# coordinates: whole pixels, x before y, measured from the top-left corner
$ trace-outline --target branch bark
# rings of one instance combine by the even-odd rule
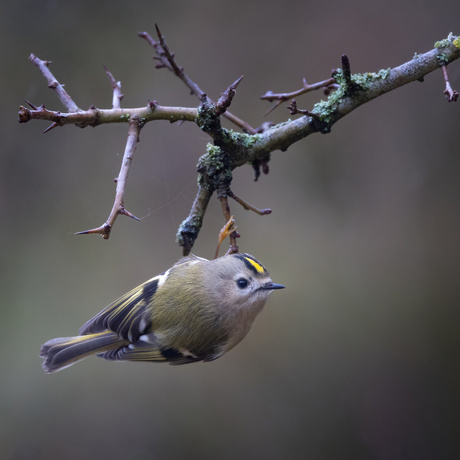
[[[154,49],[157,55],[154,59],[156,59],[158,63],[156,67],[159,68],[166,68],[176,75],[189,89],[197,98],[201,100],[205,93],[185,72],[183,67],[177,64],[175,60],[175,55],[169,50],[164,37],[161,33],[159,27],[155,25],[158,38],[158,42],[153,39],[147,32],[139,32],[138,35],[146,40]],[[254,134],[258,131],[245,121],[239,118],[227,110],[223,115],[223,116],[247,133]]]
[[[114,203],[110,214],[106,222],[99,227],[76,233],[76,235],[89,234],[99,234],[105,239],[109,238],[114,223],[118,215],[124,215],[139,221],[141,220],[125,209],[124,202],[125,191],[129,172],[137,145],[139,141],[139,136],[143,125],[136,116],[129,121],[128,137],[119,174],[115,181],[117,183]]]
[[[231,187],[233,169],[251,162],[256,171],[256,180],[261,164],[266,174],[271,152],[278,150],[285,151],[292,144],[316,132],[329,133],[336,122],[360,106],[388,92],[414,81],[422,81],[427,74],[442,67],[445,81],[445,93],[449,101],[455,101],[459,94],[451,87],[447,77],[447,65],[460,57],[460,39],[451,34],[445,39],[435,44],[435,48],[421,55],[416,55],[409,61],[392,69],[381,70],[376,73],[352,74],[348,57],[342,55],[342,68],[334,72],[333,78],[311,85],[304,84],[304,88],[295,92],[274,94],[268,91],[262,99],[284,101],[287,97],[322,87],[327,89],[329,96],[327,100],[317,103],[311,111],[297,109],[296,101],[291,101],[290,109],[295,113],[302,114],[300,118],[273,126],[268,123],[256,130],[237,117],[231,119],[246,132],[240,133],[227,130],[221,126],[220,116],[229,116],[228,108],[235,93],[239,79],[224,92],[216,105],[185,73],[182,67],[178,66],[158,28],[159,42],[154,41],[147,33],[140,33],[155,49],[161,67],[166,67],[179,77],[202,100],[199,108],[165,107],[153,101],[145,107],[124,109],[120,107],[121,86],[106,69],[113,88],[113,109],[98,109],[92,106],[86,112],[80,109],[49,70],[49,62],[40,60],[32,54],[30,58],[47,79],[49,87],[56,91],[68,113],[47,110],[44,105],[38,107],[29,102],[31,110],[21,106],[19,112],[19,122],[27,122],[33,119],[51,120],[52,124],[45,132],[55,127],[71,124],[81,127],[92,126],[108,123],[129,122],[128,139],[118,181],[115,202],[107,222],[100,227],[80,233],[99,233],[107,239],[117,215],[123,214],[136,218],[124,208],[124,192],[129,169],[141,129],[148,121],[161,120],[194,122],[213,139],[198,162],[198,192],[189,214],[179,228],[177,239],[185,254],[189,253],[199,233],[210,198],[216,192],[223,206],[225,221],[231,216],[227,197],[233,198],[246,209],[251,209],[265,216],[269,210],[259,211],[234,194]],[[233,234],[232,243],[236,245]]]

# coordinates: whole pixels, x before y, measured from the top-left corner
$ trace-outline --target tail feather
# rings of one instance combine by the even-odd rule
[[[63,369],[93,354],[103,353],[120,347],[125,345],[129,342],[120,338],[118,335],[110,331],[106,331],[100,333],[90,334],[81,336],[60,338],[53,339],[45,343],[41,348],[40,355],[44,360],[42,366],[46,373],[52,373]]]

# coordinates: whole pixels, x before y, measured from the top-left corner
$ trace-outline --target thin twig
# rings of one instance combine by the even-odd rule
[[[295,99],[291,99],[291,105],[286,107],[286,108],[290,109],[290,114],[293,115],[300,114],[313,117],[317,119],[321,119],[319,115],[313,112],[304,109],[300,109],[297,107],[297,103]]]
[[[77,235],[86,234],[100,234],[104,239],[108,239],[116,218],[121,214],[132,218],[139,221],[141,220],[125,209],[124,204],[124,197],[128,174],[131,166],[135,150],[136,150],[142,125],[138,118],[132,118],[129,124],[128,135],[127,141],[119,174],[116,180],[116,189],[115,198],[112,210],[106,222],[99,227],[89,230],[76,233]]]
[[[205,92],[192,80],[188,76],[185,72],[183,67],[178,65],[175,60],[175,55],[170,51],[162,34],[157,25],[155,25],[158,37],[158,42],[154,39],[146,32],[138,32],[139,37],[144,38],[154,49],[157,55],[154,59],[159,63],[155,66],[158,68],[166,68],[175,74],[180,79],[181,79],[184,83],[196,97],[201,100]],[[251,134],[255,134],[256,130],[250,125],[227,110],[223,115],[223,116],[247,133]]]
[[[49,69],[49,64],[51,64],[51,61],[44,61],[40,59],[33,54],[31,54],[29,58],[32,63],[38,67],[41,72],[48,82],[48,87],[56,91],[61,102],[67,109],[70,113],[77,112],[80,110],[70,96],[65,90],[63,86],[57,80],[54,76]]]
[[[265,116],[267,115],[275,109],[285,101],[304,94],[311,91],[323,88],[323,89],[331,91],[333,89],[339,88],[334,78],[330,78],[326,80],[309,85],[304,77],[303,79],[303,86],[301,89],[288,93],[275,93],[272,91],[267,91],[261,98],[262,100],[266,100],[270,102],[277,100],[276,104],[269,109],[264,115]]]
[[[244,209],[252,211],[262,216],[263,215],[268,215],[272,213],[272,210],[268,208],[264,209],[259,209],[246,202],[242,199],[236,195],[231,190],[227,192],[228,196],[232,198],[240,204]]]
[[[110,71],[109,71],[105,65],[103,65],[104,68],[111,84],[113,91],[112,107],[115,108],[120,108],[120,103],[124,96],[121,92],[121,82],[119,81],[117,82]]]
[[[453,90],[451,86],[448,78],[447,67],[446,65],[442,65],[442,70],[446,86],[446,87],[443,93],[444,93],[446,97],[448,102],[456,102],[458,98],[459,94],[456,90]]]

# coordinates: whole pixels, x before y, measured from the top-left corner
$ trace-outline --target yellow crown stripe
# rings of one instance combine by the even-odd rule
[[[263,274],[265,271],[264,267],[254,260],[250,258],[246,257],[245,258],[255,269],[259,274]]]

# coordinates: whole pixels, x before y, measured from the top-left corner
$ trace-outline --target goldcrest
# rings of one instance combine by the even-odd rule
[[[231,254],[212,260],[195,257],[183,258],[167,271],[147,281],[118,299],[81,327],[79,336],[53,339],[42,345],[40,355],[44,360],[42,367],[48,373],[59,371],[93,354],[109,360],[168,362],[172,364],[183,364],[201,361],[211,361],[220,357],[240,342],[248,333],[256,316],[260,313],[273,289],[283,289],[283,285],[273,283],[266,269],[253,256],[246,254]]]

